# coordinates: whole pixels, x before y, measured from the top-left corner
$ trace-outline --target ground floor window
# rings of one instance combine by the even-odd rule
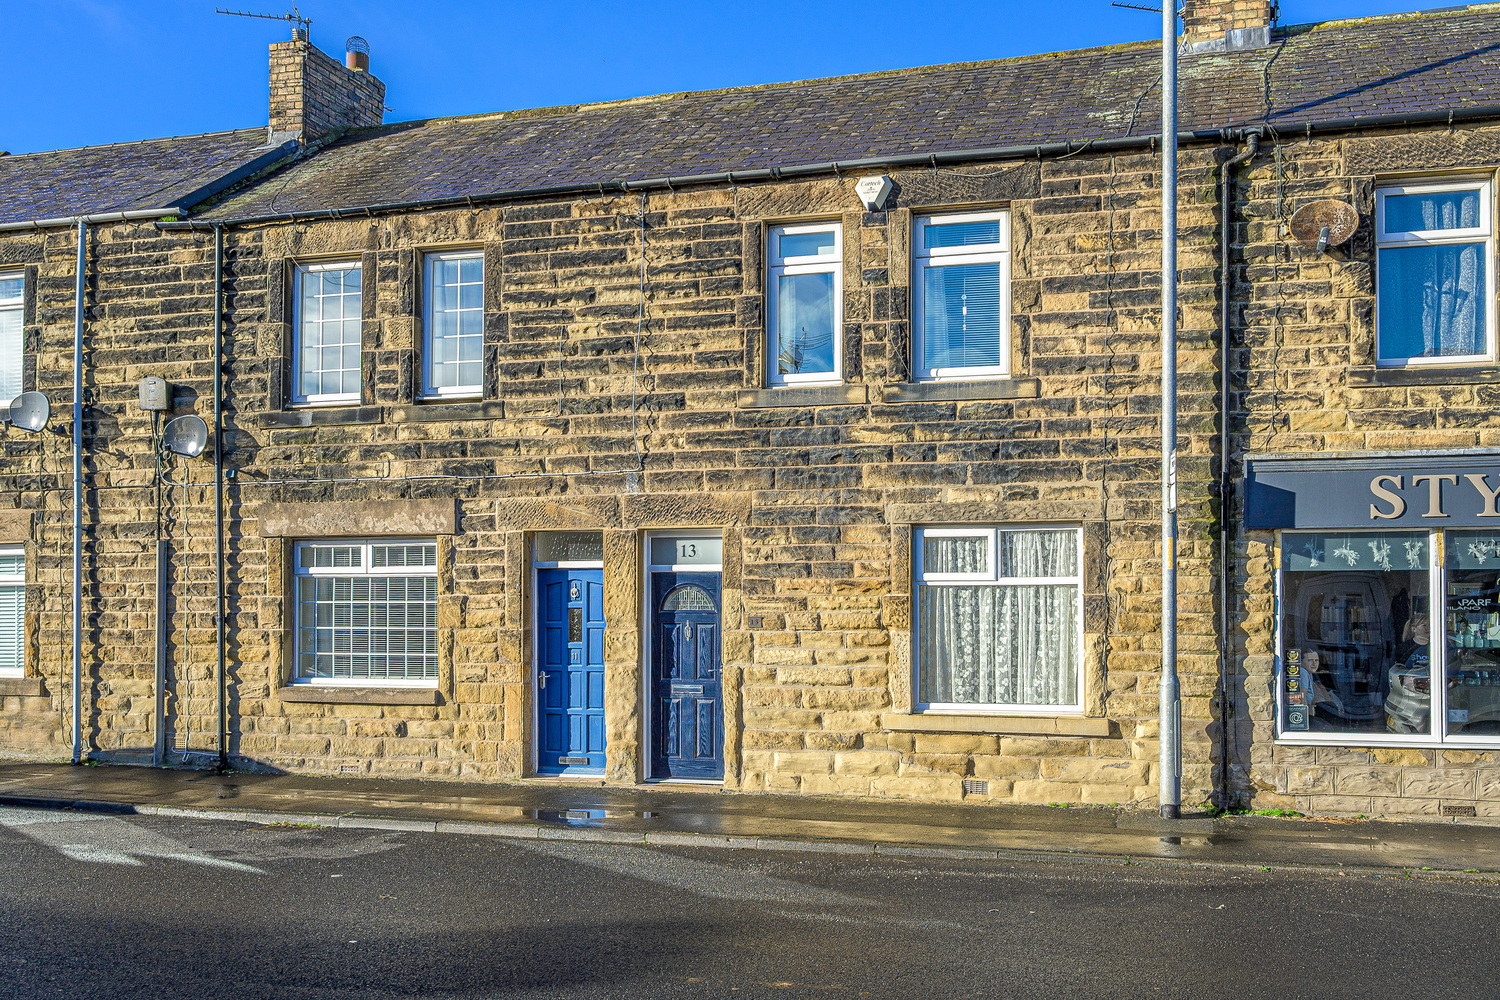
[[[918,530],[914,542],[917,599],[916,664],[919,710],[1059,712],[1081,711],[1081,532],[1077,527],[931,527]]]
[[[1493,742],[1500,738],[1500,532],[1477,530],[1367,532],[1284,532],[1281,539],[1280,610],[1281,665],[1278,677],[1281,733],[1295,737],[1328,734],[1426,742]]]
[[[437,679],[437,544],[431,540],[331,540],[298,542],[296,546],[296,679],[305,682],[434,684]]]
[[[24,631],[26,605],[25,584],[25,561],[23,548],[19,546],[0,547],[0,676],[23,676],[25,644]]]

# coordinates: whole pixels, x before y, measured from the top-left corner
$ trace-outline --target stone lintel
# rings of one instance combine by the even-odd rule
[[[439,422],[504,418],[504,402],[495,400],[483,401],[477,399],[459,402],[436,401],[393,407],[390,411],[391,422]]]
[[[399,687],[395,688],[331,686],[333,685],[304,684],[282,686],[277,693],[279,700],[286,702],[337,704],[387,705],[439,705],[442,701],[440,692],[435,688]]]
[[[431,499],[427,500],[378,500],[326,501],[314,503],[265,503],[258,509],[261,537],[318,538],[393,535],[451,535],[457,533],[457,505],[454,499]]]
[[[881,401],[886,404],[916,402],[1037,398],[1040,393],[1040,380],[1033,378],[943,382],[921,382],[885,386],[881,392]]]
[[[745,494],[656,493],[622,496],[622,526],[636,528],[715,527],[748,524],[751,506],[750,497]]]
[[[0,697],[10,696],[19,697],[41,697],[46,694],[43,679],[39,677],[9,677],[0,679]]]
[[[572,497],[565,501],[537,499],[502,499],[495,502],[497,526],[502,529],[536,530],[579,529],[595,530],[621,526],[619,503],[611,497]]]
[[[1030,523],[1054,521],[1073,522],[1101,519],[1104,514],[1103,503],[1097,500],[1070,500],[1048,501],[1023,500],[941,502],[917,504],[892,504],[887,506],[887,522],[891,524],[925,525]]]
[[[742,408],[769,407],[808,407],[867,403],[869,398],[868,388],[862,384],[809,386],[787,386],[741,390],[738,396],[738,405]]]
[[[270,411],[258,415],[259,426],[268,428],[289,427],[297,428],[306,427],[380,423],[382,419],[382,408],[377,406],[339,406],[335,407],[306,407],[281,411]]]
[[[11,544],[31,541],[33,524],[33,511],[24,509],[0,509],[0,543]]]
[[[882,713],[881,720],[882,729],[900,732],[1010,734],[1106,737],[1110,735],[1110,720],[1103,718],[1090,718],[1078,716],[1029,716],[922,714]]]

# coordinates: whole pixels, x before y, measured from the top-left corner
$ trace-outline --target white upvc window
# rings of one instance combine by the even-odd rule
[[[1082,712],[1082,534],[1077,526],[931,527],[915,531],[913,543],[917,598],[915,638],[916,706],[919,711],[1036,714],[1077,714]]]
[[[435,687],[438,677],[437,630],[437,545],[433,539],[334,540],[299,541],[294,549],[296,642],[294,680],[325,684]]]
[[[19,677],[24,674],[25,654],[25,615],[26,609],[24,548],[20,546],[0,546],[0,677]]]
[[[425,326],[423,393],[425,397],[482,396],[484,387],[483,360],[483,308],[484,262],[481,250],[428,254],[425,259]]]
[[[359,263],[337,262],[297,266],[294,279],[295,323],[294,348],[294,389],[292,401],[299,404],[357,403],[361,398],[362,304],[362,269]]]
[[[24,275],[18,272],[0,272],[0,406],[7,406],[22,390],[24,347],[23,309]]]
[[[1377,286],[1377,364],[1390,367],[1490,362],[1496,360],[1493,195],[1487,178],[1389,185],[1376,190]]]
[[[916,380],[962,379],[1004,376],[1010,374],[1010,215],[1005,210],[917,218],[913,235],[912,326],[912,377]]]
[[[767,341],[767,379],[769,385],[832,384],[843,379],[842,312],[842,228],[837,222],[773,226],[768,232]]]

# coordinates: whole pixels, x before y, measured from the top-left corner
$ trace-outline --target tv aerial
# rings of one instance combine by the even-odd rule
[[[293,38],[305,41],[309,40],[311,19],[301,16],[298,8],[294,6],[289,12],[280,15],[264,13],[215,8],[215,12],[223,15],[288,22],[292,28]]]

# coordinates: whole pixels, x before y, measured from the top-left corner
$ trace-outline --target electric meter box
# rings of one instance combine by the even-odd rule
[[[170,396],[168,383],[160,377],[152,376],[142,380],[139,385],[139,407],[145,411],[164,411],[170,408]]]

